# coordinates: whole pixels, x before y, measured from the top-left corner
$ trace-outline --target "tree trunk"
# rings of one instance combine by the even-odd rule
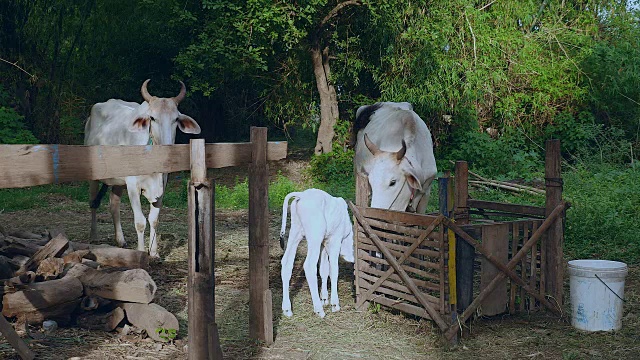
[[[323,50],[319,44],[312,47],[311,52],[315,78],[320,98],[320,123],[315,150],[316,155],[324,153],[328,153],[332,151],[332,142],[334,135],[334,127],[339,116],[338,107],[338,103],[335,88],[330,80],[329,50],[326,46]]]

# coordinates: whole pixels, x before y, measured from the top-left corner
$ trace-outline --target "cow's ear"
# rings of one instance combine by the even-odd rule
[[[187,115],[181,114],[180,114],[177,120],[178,122],[178,126],[181,131],[185,133],[195,134],[199,134],[201,131],[200,127],[196,121],[192,118]]]
[[[419,191],[422,191],[422,186],[416,175],[413,171],[413,168],[405,173],[406,178],[408,183],[410,187],[415,189]]]
[[[133,132],[137,132],[148,131],[148,129],[150,125],[150,118],[145,116],[139,116],[133,121],[129,127],[129,131]]]

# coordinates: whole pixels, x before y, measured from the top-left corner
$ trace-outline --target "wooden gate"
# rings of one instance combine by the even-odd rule
[[[494,315],[505,312],[508,306],[510,312],[540,305],[561,316],[563,274],[562,251],[564,215],[570,204],[562,200],[562,181],[560,171],[560,145],[558,140],[548,140],[545,165],[546,207],[540,207],[474,200],[468,197],[468,171],[466,162],[456,162],[455,192],[453,213],[449,212],[451,199],[441,192],[441,215],[420,215],[364,207],[369,201],[369,190],[366,178],[356,175],[356,199],[358,206],[350,205],[355,218],[356,262],[355,266],[356,304],[358,308],[368,301],[434,320],[449,340],[453,339],[460,328],[481,306],[484,315]],[[473,292],[473,253],[481,259],[480,289],[477,295]],[[512,221],[488,219],[492,214],[500,218],[515,216],[520,219]],[[472,284],[461,292],[462,277]],[[470,273],[464,273],[460,268],[470,263]],[[459,254],[472,254],[465,258],[467,264]],[[484,218],[470,218],[470,213]],[[467,294],[469,302],[460,301]]]
[[[445,239],[443,223],[446,219],[443,215],[433,216],[412,214],[401,212],[361,207],[349,203],[352,211],[357,220],[355,236],[356,256],[355,268],[356,308],[360,308],[367,302],[373,302],[435,321],[443,331],[449,328],[448,323],[444,321],[444,315],[449,313],[448,269],[446,259],[448,252],[448,243]]]

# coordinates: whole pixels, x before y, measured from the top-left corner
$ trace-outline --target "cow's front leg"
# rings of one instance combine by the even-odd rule
[[[327,282],[329,275],[329,257],[328,252],[326,247],[323,247],[320,256],[320,266],[321,286],[320,299],[323,305],[328,305],[329,296],[327,286],[328,288]]]
[[[307,256],[304,263],[305,276],[307,280],[311,295],[314,309],[314,311],[319,317],[324,318],[325,315],[322,304],[319,297],[318,290],[317,277],[318,261],[320,256],[322,239],[314,236],[310,236],[305,228],[305,233],[307,237],[307,243],[308,247]]]
[[[144,233],[146,226],[146,220],[141,208],[140,191],[135,184],[129,184],[128,182],[127,186],[128,194],[131,205],[132,210],[134,214],[134,223],[138,238],[138,245],[137,249],[140,251],[145,251]]]
[[[117,243],[120,247],[126,247],[126,242],[123,233],[121,225],[120,212],[119,212],[122,194],[123,194],[124,188],[123,186],[113,186],[112,191],[109,198],[110,199],[109,204],[110,210],[112,217],[114,225],[115,233],[115,239]]]
[[[160,211],[160,207],[156,207],[151,204],[148,219],[149,220],[150,232],[149,253],[151,257],[159,258],[159,255],[157,251],[158,241],[159,236],[157,233],[157,229],[158,219]]]

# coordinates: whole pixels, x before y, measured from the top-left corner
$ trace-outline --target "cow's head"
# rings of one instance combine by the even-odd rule
[[[364,138],[365,144],[368,150],[372,153],[373,157],[369,163],[367,176],[371,189],[372,196],[371,203],[371,207],[402,211],[406,210],[411,200],[413,194],[417,191],[422,191],[422,187],[419,181],[414,168],[405,156],[407,148],[403,139],[402,144],[402,148],[396,152],[389,152],[380,150],[374,143],[370,141],[365,132]]]
[[[140,130],[141,131],[146,130],[150,125],[153,144],[166,145],[175,143],[176,127],[185,133],[195,134],[199,134],[201,130],[197,122],[192,118],[179,112],[178,107],[179,103],[183,100],[186,94],[186,87],[182,81],[180,93],[176,97],[168,98],[160,98],[150,95],[147,89],[147,85],[150,79],[146,79],[141,88],[141,93],[145,101],[140,107],[137,112],[138,114],[131,128],[132,131]]]

